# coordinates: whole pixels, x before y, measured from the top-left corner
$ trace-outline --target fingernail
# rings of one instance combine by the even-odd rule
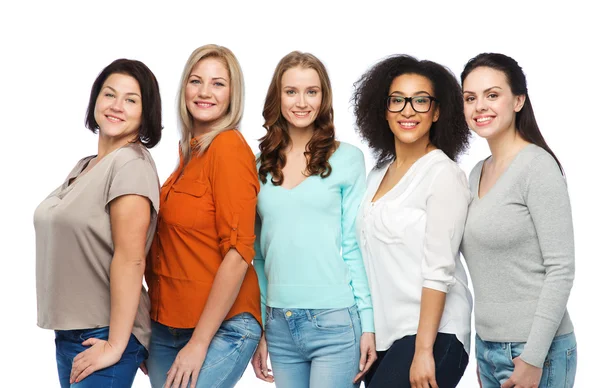
[[[360,364],[359,368],[360,366],[360,371],[363,371],[364,367],[364,364]]]

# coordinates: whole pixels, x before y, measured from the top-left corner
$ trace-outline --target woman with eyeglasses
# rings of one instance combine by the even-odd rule
[[[358,213],[356,227],[371,289],[375,321],[377,360],[366,376],[367,387],[456,387],[467,365],[470,342],[470,318],[472,303],[467,284],[467,276],[459,258],[459,247],[471,197],[465,175],[454,161],[468,147],[469,131],[464,119],[460,86],[451,72],[439,64],[405,55],[396,55],[382,60],[364,74],[355,85],[354,106],[358,130],[375,154],[376,166],[368,176],[366,194]]]
[[[574,277],[574,238],[570,202],[561,164],[544,139],[536,122],[523,71],[515,60],[502,54],[485,53],[470,59],[461,75],[463,86],[465,117],[469,126],[489,143],[491,156],[478,163],[470,174],[470,184],[474,199],[470,206],[462,246],[462,250],[472,278],[475,297],[476,356],[482,387],[525,387],[560,388],[573,387],[577,363],[577,346],[573,326],[566,307]]]

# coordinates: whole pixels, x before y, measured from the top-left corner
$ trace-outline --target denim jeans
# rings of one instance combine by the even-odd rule
[[[55,331],[56,354],[57,366],[61,388],[88,388],[110,387],[115,388],[131,388],[139,365],[148,357],[148,353],[144,346],[140,344],[133,334],[131,335],[127,346],[118,363],[107,368],[96,371],[78,383],[70,384],[70,375],[74,358],[89,347],[83,346],[81,343],[90,338],[95,338],[104,340],[108,339],[109,327],[102,328],[73,330],[61,330]]]
[[[365,380],[366,386],[370,388],[399,388],[410,387],[410,370],[415,353],[416,335],[409,335],[395,341],[387,351],[377,351],[378,358],[367,374]],[[433,354],[435,365],[435,375],[437,384],[441,388],[449,388],[456,387],[461,379],[467,366],[469,358],[462,344],[454,334],[438,333],[433,348]]]
[[[359,370],[361,325],[357,309],[354,305],[350,308],[330,309],[287,309],[267,307],[267,316],[265,326],[269,354],[277,388],[353,388],[359,385],[352,382]]]
[[[206,356],[197,381],[196,388],[217,388],[233,387],[242,376],[259,342],[262,332],[261,326],[250,313],[241,313],[223,322],[210,343]],[[149,357],[147,363],[150,381],[153,388],[162,388],[167,379],[167,373],[180,350],[187,344],[191,337],[194,329],[187,329],[171,328],[152,320],[152,332]]]
[[[476,354],[480,376],[483,388],[498,387],[508,379],[514,370],[513,359],[522,353],[524,346],[524,342],[494,342],[484,341],[476,335]],[[577,364],[577,345],[574,333],[556,336],[551,345],[543,367],[543,373],[538,388],[573,388]]]

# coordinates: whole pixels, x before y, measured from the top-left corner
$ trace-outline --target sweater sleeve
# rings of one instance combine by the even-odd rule
[[[255,254],[253,263],[258,279],[260,291],[261,299],[261,309],[263,328],[266,323],[266,306],[267,288],[268,282],[265,271],[265,259],[262,253],[260,246],[261,227],[262,225],[260,215],[256,214],[255,230],[256,238],[254,245]]]
[[[223,258],[230,249],[236,249],[245,261],[250,265],[254,257],[254,244],[255,236],[254,232],[257,197],[259,189],[258,178],[253,155],[251,151],[237,130],[229,130],[218,135],[210,146],[214,150],[210,178],[214,197],[216,224],[221,254]]]
[[[421,264],[423,279],[423,287],[437,290],[446,293],[455,283],[455,270],[459,248],[465,225],[468,207],[471,198],[464,173],[448,165],[440,169],[433,181],[428,199],[426,203],[426,210],[427,218],[423,251],[423,259]]]
[[[556,163],[550,154],[543,154],[534,159],[530,164],[526,186],[524,188],[524,199],[532,219],[536,232],[545,269],[545,278],[539,298],[532,326],[521,357],[526,362],[537,367],[542,367],[550,346],[554,338],[565,313],[568,299],[574,278],[574,238],[571,209],[566,183]]]
[[[366,273],[355,231],[355,221],[361,201],[366,189],[366,178],[364,156],[360,150],[356,149],[356,153],[347,162],[348,177],[341,190],[342,200],[342,255],[345,262],[349,269],[354,297],[358,310],[361,321],[362,332],[375,332],[374,327],[374,320],[371,296]],[[345,168],[341,166],[339,168]]]

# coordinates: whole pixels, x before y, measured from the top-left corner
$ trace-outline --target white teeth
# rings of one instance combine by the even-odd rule
[[[198,105],[200,107],[210,107],[214,104],[206,103],[196,103],[196,105]]]
[[[482,117],[484,118],[479,118],[475,120],[479,123],[490,121],[493,118],[491,117]]]
[[[121,119],[111,116],[107,116],[107,118],[109,121],[116,122],[122,121]]]
[[[402,126],[407,127],[412,127],[416,126],[417,123],[401,123]]]
[[[295,115],[300,117],[304,117],[308,115],[310,113],[308,112],[294,112]]]

